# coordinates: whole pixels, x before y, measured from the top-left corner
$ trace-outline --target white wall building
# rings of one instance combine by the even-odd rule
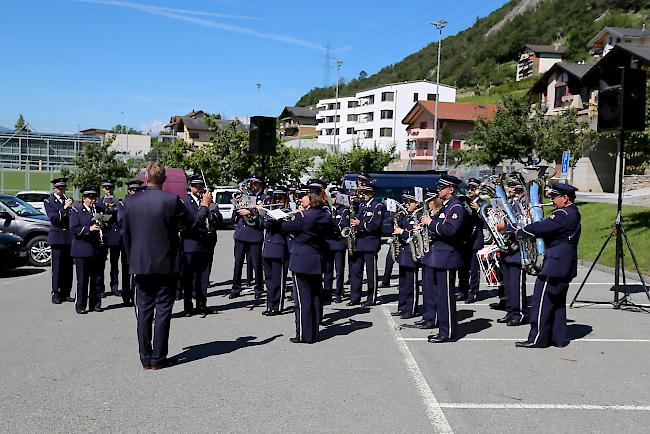
[[[126,155],[132,157],[144,157],[145,154],[151,151],[151,136],[147,135],[133,134],[109,133],[105,136],[115,138],[110,147],[122,155]]]
[[[436,84],[425,80],[391,84],[358,92],[354,97],[338,97],[338,105],[334,98],[319,100],[317,107],[317,122],[318,144],[329,149],[349,150],[357,139],[363,147],[377,146],[385,149],[395,143],[398,152],[406,149],[407,131],[401,122],[417,100],[435,100],[438,93]],[[456,102],[456,88],[440,84],[439,101],[446,102]]]

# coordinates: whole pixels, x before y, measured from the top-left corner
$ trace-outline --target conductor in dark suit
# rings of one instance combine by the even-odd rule
[[[179,231],[188,226],[189,219],[187,210],[176,194],[161,191],[166,178],[164,165],[156,162],[148,163],[146,170],[147,188],[138,194],[126,197],[124,205],[123,239],[129,262],[129,273],[134,275],[135,295],[135,305],[140,358],[144,369],[160,369],[172,365],[167,358],[170,323],[180,265],[180,246]],[[208,193],[201,199],[209,205],[211,197]],[[152,335],[152,325],[155,316],[155,328]]]

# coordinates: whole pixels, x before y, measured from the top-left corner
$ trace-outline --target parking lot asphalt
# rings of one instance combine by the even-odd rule
[[[75,315],[73,304],[52,305],[49,300],[50,269],[23,268],[0,275],[0,370],[0,431],[5,432],[451,432],[463,433],[568,432],[645,432],[650,424],[649,358],[650,354],[650,315],[632,308],[614,309],[607,305],[578,304],[568,312],[571,342],[566,348],[518,349],[513,341],[525,339],[529,327],[509,327],[495,322],[503,313],[489,309],[491,293],[483,286],[478,304],[458,304],[461,337],[456,343],[428,344],[426,331],[408,329],[388,314],[396,308],[397,266],[391,288],[381,288],[383,303],[370,309],[336,304],[326,307],[320,343],[300,346],[287,341],[294,333],[293,313],[267,318],[250,295],[231,300],[227,297],[232,271],[232,231],[222,231],[215,256],[208,304],[218,312],[206,317],[181,317],[182,303],[176,303],[171,329],[170,354],[181,364],[161,371],[144,371],[139,363],[134,311],[115,297],[104,298],[106,312]],[[610,301],[613,275],[595,269],[579,299]],[[571,299],[587,270],[582,267],[568,294]],[[644,294],[633,294],[633,301],[648,304]],[[386,245],[380,254],[380,269],[386,254]],[[529,296],[535,281],[529,277]]]

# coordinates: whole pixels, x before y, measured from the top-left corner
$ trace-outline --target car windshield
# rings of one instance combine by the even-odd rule
[[[22,217],[39,216],[43,214],[32,206],[20,199],[13,197],[1,197],[0,202],[6,206],[10,208],[17,214]]]
[[[231,204],[232,196],[232,192],[227,191],[225,192],[217,192],[216,194],[215,203],[223,205],[227,204]]]
[[[29,202],[41,202],[49,196],[49,194],[41,193],[24,193],[22,194],[18,194],[16,197],[24,201]]]

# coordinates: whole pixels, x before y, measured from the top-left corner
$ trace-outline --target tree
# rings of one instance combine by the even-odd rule
[[[562,155],[565,150],[571,151],[570,167],[574,167],[579,159],[596,146],[600,139],[600,134],[592,130],[589,126],[587,122],[580,118],[576,109],[570,109],[563,112],[559,115],[541,122],[537,132],[537,143],[535,149],[539,157],[550,163],[560,164],[562,159]]]
[[[530,99],[526,97],[520,98],[506,97],[497,110],[493,120],[480,119],[476,124],[467,143],[476,154],[476,158],[480,164],[485,164],[493,168],[506,159],[522,161],[532,155],[537,139],[537,131],[541,116],[541,112],[535,111],[531,117],[530,110]]]
[[[26,122],[22,114],[19,114],[19,116],[16,122],[14,127],[15,131],[25,130],[26,131],[30,131],[26,124]]]
[[[345,173],[376,172],[382,171],[390,162],[394,161],[397,157],[394,146],[387,150],[380,149],[376,145],[371,148],[363,148],[357,141],[349,152],[344,152],[331,154],[326,157],[316,173],[317,177],[329,183],[340,184]]]
[[[632,164],[638,166],[635,169],[641,170],[645,168],[650,160],[650,80],[646,85],[645,127],[645,130],[632,132],[626,135],[625,150],[626,158],[628,158]],[[629,166],[631,165],[626,162]]]
[[[125,125],[118,124],[113,127],[111,131],[115,133],[126,134],[142,134],[142,132],[136,129],[132,128],[129,127]]]
[[[124,179],[133,175],[126,162],[117,158],[118,151],[109,148],[112,142],[110,139],[102,142],[92,143],[87,144],[74,158],[74,168],[72,169],[66,167],[62,168],[62,175],[68,178],[71,185],[78,188],[82,188],[85,186],[99,186],[103,179],[115,179],[117,186],[121,186]]]
[[[358,79],[361,80],[363,80],[367,78],[368,77],[368,73],[364,70],[363,70],[361,71],[360,71]]]

